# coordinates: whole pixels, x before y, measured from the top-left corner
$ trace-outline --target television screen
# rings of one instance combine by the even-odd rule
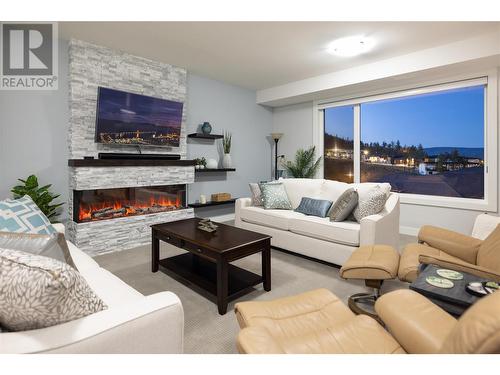
[[[183,103],[120,91],[99,86],[98,93],[96,123],[95,141],[102,144],[115,145],[161,146],[178,147],[180,139]]]

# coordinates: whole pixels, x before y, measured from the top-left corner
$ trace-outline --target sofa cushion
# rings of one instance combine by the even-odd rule
[[[316,198],[320,197],[321,189],[324,180],[320,179],[294,178],[290,179],[285,179],[281,180],[284,185],[289,199],[293,209],[297,208],[301,201],[302,197],[307,197]]]
[[[22,233],[52,234],[56,232],[49,220],[34,202],[30,196],[26,195],[17,199],[7,199],[0,202],[0,230],[9,232]]]
[[[336,222],[341,222],[347,219],[357,205],[358,203],[358,193],[353,189],[349,187],[332,205],[329,214],[330,220]]]
[[[377,214],[383,210],[388,197],[386,191],[379,186],[375,186],[365,193],[360,195],[358,193],[358,203],[353,212],[355,219],[359,222],[365,217]]]
[[[300,218],[307,217],[303,214],[290,210],[266,210],[261,207],[255,207],[251,206],[249,207],[245,207],[240,210],[240,216],[241,220],[252,223],[274,228],[285,230],[289,230],[289,220],[292,218]]]
[[[355,222],[331,222],[328,217],[326,218],[322,218],[310,216],[299,218],[289,218],[289,230],[295,233],[310,237],[351,246],[358,246],[360,237],[360,224]]]
[[[258,183],[250,183],[249,186],[251,193],[252,205],[255,206],[262,206],[262,202],[261,191],[260,187]]]
[[[80,272],[94,292],[111,308],[114,307],[121,306],[132,303],[144,297],[142,294],[108,271],[102,268],[98,268],[96,269],[88,269],[82,272]]]
[[[350,184],[338,181],[328,180],[324,180],[321,186],[319,198],[329,200],[333,202],[336,202],[344,192],[351,188]]]
[[[391,191],[392,186],[388,183],[378,183],[368,182],[365,182],[361,183],[356,183],[348,184],[357,191],[360,197],[360,199],[365,195],[370,192],[371,189],[377,186],[379,186],[388,196]]]
[[[286,191],[282,183],[264,183],[260,184],[262,203],[265,209],[283,209],[288,210],[292,208]]]
[[[303,197],[300,204],[294,211],[302,213],[308,215],[322,217],[326,217],[329,211],[332,204],[332,201],[329,200],[315,199],[307,197]]]
[[[84,317],[107,308],[103,301],[94,293],[80,273],[65,263],[43,256],[35,255],[20,251],[4,249],[0,249],[0,324],[10,330],[15,331],[21,331],[48,327]]]
[[[0,231],[0,247],[8,249],[22,251],[36,255],[40,255],[52,258],[68,264],[74,268],[77,269],[77,268],[72,259],[64,234],[56,232],[52,234],[16,233]]]

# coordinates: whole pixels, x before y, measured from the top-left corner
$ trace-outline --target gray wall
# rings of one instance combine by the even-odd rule
[[[272,110],[255,104],[255,92],[188,73],[187,133],[196,133],[198,125],[208,120],[212,126],[214,134],[222,134],[225,129],[233,134],[231,156],[236,172],[198,174],[193,185],[189,185],[189,201],[193,202],[199,199],[200,194],[206,195],[210,200],[210,194],[218,192],[229,192],[235,197],[249,196],[248,182],[266,180],[271,177],[271,145],[269,137],[272,126]],[[221,167],[222,154],[220,140],[213,141],[195,140],[188,138],[188,158],[215,158]],[[198,216],[216,216],[234,212],[234,206],[222,206],[217,208],[208,208],[195,210]]]
[[[43,183],[52,183],[54,191],[62,194],[62,198],[66,203],[68,192],[68,178],[67,161],[68,157],[67,136],[69,120],[68,99],[68,41],[60,41],[59,46],[59,89],[55,91],[38,92],[22,91],[0,91],[0,200],[10,196],[10,190],[19,177],[25,177],[33,173],[38,175]],[[206,194],[209,198],[210,193],[225,191],[236,197],[249,195],[247,182],[270,179],[271,173],[271,144],[268,137],[272,127],[272,110],[255,105],[255,92],[194,75],[188,74],[187,133],[195,132],[198,124],[204,121],[211,121],[215,132],[220,133],[224,129],[233,132],[233,143],[232,158],[237,171],[225,174],[216,174],[197,178],[196,183],[189,187],[189,202],[197,200],[200,194]],[[204,143],[188,141],[188,158],[206,156],[221,159],[217,149],[218,143]],[[234,206],[196,211],[201,216],[214,216],[234,212]]]
[[[55,91],[0,91],[0,200],[11,196],[10,190],[16,183],[18,178],[24,178],[31,174],[38,174],[41,184],[53,183],[53,191],[62,194],[61,200],[67,201],[68,185],[67,160],[68,159],[67,136],[69,109],[68,111],[68,65],[67,42],[61,41],[59,45],[59,89]]]

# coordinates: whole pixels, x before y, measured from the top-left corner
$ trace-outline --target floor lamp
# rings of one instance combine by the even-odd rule
[[[279,179],[278,178],[278,167],[277,169],[278,163],[278,143],[279,139],[283,136],[283,133],[271,133],[271,136],[275,143],[275,167],[274,171],[275,175],[275,180]]]

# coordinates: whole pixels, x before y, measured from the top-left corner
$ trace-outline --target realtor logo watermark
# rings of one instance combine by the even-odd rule
[[[45,22],[37,23],[13,23],[1,22],[0,27],[0,90],[56,90],[58,86],[58,45],[57,24]]]

